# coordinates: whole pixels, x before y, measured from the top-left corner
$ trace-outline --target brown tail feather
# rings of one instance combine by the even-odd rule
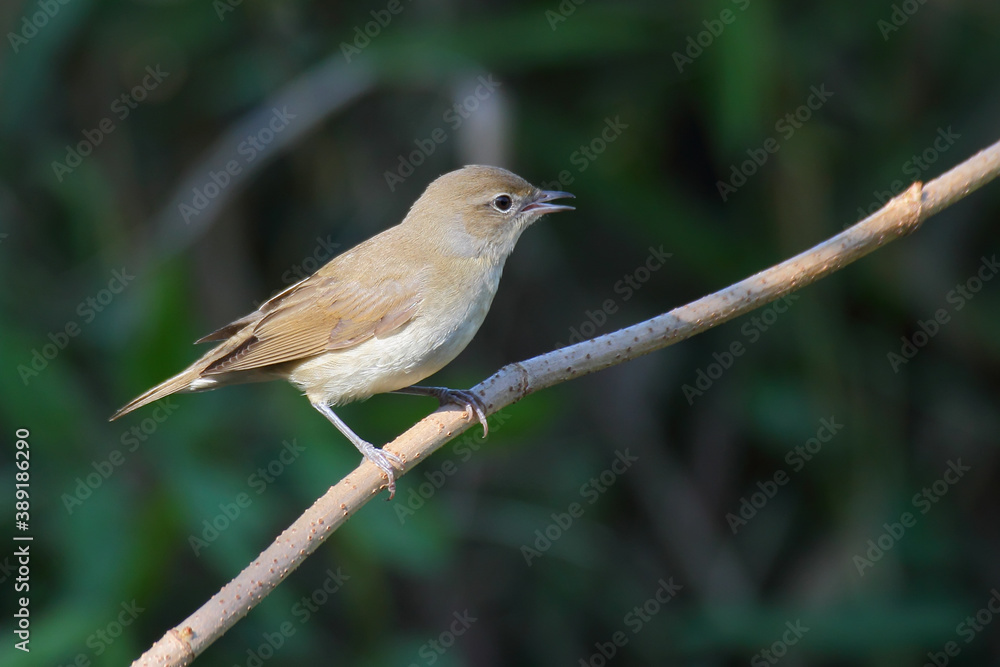
[[[238,352],[253,336],[252,327],[245,326],[259,319],[259,310],[235,322],[202,339],[197,342],[222,341],[185,370],[148,390],[129,402],[110,417],[110,422],[138,408],[175,393],[207,390],[226,384],[271,380],[282,376],[280,371],[256,369],[249,371],[224,372],[213,367],[219,362]],[[198,382],[194,388],[191,384],[203,378],[204,382]]]
[[[121,408],[110,417],[109,421],[113,421],[126,414],[138,408],[175,393],[184,391],[188,389],[192,381],[198,378],[200,374],[198,369],[194,367],[189,368],[175,376],[155,386],[138,396]]]

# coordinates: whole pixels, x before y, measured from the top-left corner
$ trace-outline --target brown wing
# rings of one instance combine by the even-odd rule
[[[415,284],[403,284],[393,281],[367,286],[314,275],[279,294],[263,304],[258,311],[223,328],[218,333],[233,331],[238,324],[243,342],[208,366],[202,373],[208,375],[253,369],[310,357],[329,351],[350,347],[376,336],[384,336],[409,322],[415,314],[419,303],[419,294]]]
[[[271,297],[260,306],[258,310],[254,311],[243,317],[195,341],[195,344],[218,341],[224,341],[229,339],[249,325],[261,319],[265,314],[274,310],[288,295],[297,290],[310,280],[316,280],[315,275],[301,280],[293,284]]]
[[[260,317],[260,311],[255,311],[195,341],[195,344],[199,344],[227,340]]]

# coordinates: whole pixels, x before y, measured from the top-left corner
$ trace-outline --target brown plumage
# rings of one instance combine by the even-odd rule
[[[356,436],[329,407],[389,391],[427,394],[464,405],[486,425],[482,407],[471,393],[410,386],[442,368],[466,346],[484,319],[496,291],[504,263],[522,231],[542,214],[572,208],[547,202],[569,193],[542,191],[508,171],[494,167],[470,166],[444,175],[431,184],[399,225],[388,229],[331,260],[312,275],[266,301],[258,309],[197,341],[218,344],[184,371],[141,394],[115,413],[112,420],[173,393],[203,391],[227,384],[287,378],[374,463],[388,475],[390,492],[393,488],[393,467],[399,459]]]

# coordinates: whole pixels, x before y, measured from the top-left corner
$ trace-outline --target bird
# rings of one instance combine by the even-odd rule
[[[390,500],[395,492],[395,469],[404,469],[400,457],[361,438],[334,412],[335,408],[382,393],[424,394],[465,408],[468,420],[478,419],[487,435],[486,408],[480,397],[469,391],[416,385],[448,364],[468,345],[484,321],[498,288],[504,265],[523,231],[545,214],[575,209],[557,200],[575,197],[569,192],[540,189],[505,168],[472,164],[439,176],[428,185],[401,222],[338,255],[309,276],[279,292],[251,312],[195,342],[216,344],[186,369],[134,398],[111,416],[111,421],[174,393],[202,392],[231,384],[275,380],[288,380],[386,477]]]

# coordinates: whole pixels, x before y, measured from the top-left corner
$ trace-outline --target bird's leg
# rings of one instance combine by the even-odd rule
[[[455,404],[465,408],[467,417],[470,421],[476,419],[483,427],[483,438],[488,436],[488,426],[486,414],[486,406],[480,397],[473,392],[466,390],[454,390],[443,387],[424,387],[415,385],[397,390],[392,393],[429,396],[437,398],[442,406],[448,403]]]
[[[395,481],[394,468],[403,471],[403,462],[398,456],[384,449],[377,447],[361,438],[348,427],[333,411],[328,404],[317,402],[312,402],[313,407],[323,414],[363,455],[367,459],[381,470],[388,477],[389,500],[393,498],[395,490]]]

